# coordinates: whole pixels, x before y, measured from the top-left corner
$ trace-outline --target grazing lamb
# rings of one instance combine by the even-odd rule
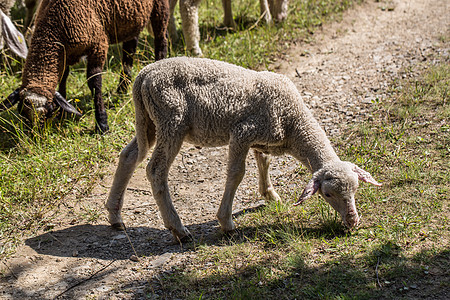
[[[14,25],[9,17],[10,11],[14,4],[16,0],[0,0],[0,50],[3,48],[5,43],[11,50],[14,53],[20,57],[25,59],[28,53],[26,42],[24,36],[17,29]]]
[[[279,155],[286,153],[291,154],[305,165],[313,175],[295,206],[318,191],[334,209],[341,214],[344,224],[350,228],[356,226],[359,220],[354,197],[358,184],[358,179],[379,186],[370,174],[352,163],[340,160],[323,131],[303,102],[295,86],[287,77],[269,72],[256,72],[223,62],[199,58],[170,58],[148,65],[138,75],[133,87],[133,95],[136,113],[136,136],[122,151],[106,207],[109,213],[109,222],[115,227],[122,227],[121,210],[127,185],[137,165],[145,158],[150,147],[156,144],[147,168],[147,175],[152,187],[153,195],[160,210],[165,226],[179,239],[190,236],[189,232],[182,224],[172,202],[167,181],[169,168],[184,141],[200,146],[213,147],[229,144],[227,176],[224,195],[217,214],[222,230],[226,232],[236,229],[232,219],[232,203],[236,190],[244,175],[245,159],[250,148],[254,149],[259,172],[259,190],[265,198],[280,200],[271,183],[268,172],[270,160],[268,154]]]
[[[182,29],[186,44],[187,50],[195,56],[202,56],[202,52],[200,46],[199,47],[200,34],[198,22],[198,10],[201,0],[180,0],[180,11],[182,23]],[[288,4],[289,0],[260,0],[260,7],[261,15],[267,24],[272,23],[272,16],[278,22],[282,22],[287,16]],[[237,28],[233,18],[231,6],[231,0],[222,0],[224,12],[224,25],[231,28]],[[170,8],[171,16],[169,24],[169,31],[171,38],[173,41],[178,39],[173,13],[178,0],[170,0]]]
[[[43,121],[51,116],[58,106],[69,112],[78,113],[76,109],[65,100],[65,84],[68,73],[68,66],[75,64],[82,56],[87,55],[87,71],[88,85],[93,95],[95,108],[96,130],[102,133],[108,131],[107,115],[101,93],[102,85],[102,70],[106,59],[109,44],[123,42],[123,56],[122,60],[125,78],[119,83],[118,92],[126,90],[131,74],[133,55],[136,51],[139,34],[150,20],[155,38],[155,56],[156,60],[164,58],[167,52],[167,43],[166,34],[169,17],[169,0],[43,0],[39,8],[29,54],[27,58],[23,72],[22,85],[0,104],[0,111],[7,109],[19,101],[19,111],[32,122]],[[60,82],[60,93],[54,91]]]

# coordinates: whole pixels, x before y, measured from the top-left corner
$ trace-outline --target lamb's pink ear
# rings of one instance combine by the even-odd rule
[[[353,169],[352,170],[358,175],[358,179],[364,182],[370,183],[376,186],[381,186],[382,184],[377,182],[372,176],[369,172],[366,171],[355,165],[353,165]]]
[[[320,187],[321,183],[321,181],[319,178],[315,177],[313,177],[308,183],[302,193],[302,194],[296,203],[294,203],[294,206],[296,206],[300,204],[305,200],[310,198],[311,196],[317,192]]]
[[[8,109],[15,105],[20,99],[19,93],[20,89],[21,88],[18,88],[8,96],[4,101],[0,103],[0,112]]]
[[[82,114],[65,99],[59,92],[55,92],[55,96],[54,99],[55,99],[57,104],[65,111],[76,115],[78,116],[82,116]]]
[[[20,57],[25,59],[28,53],[28,51],[25,39],[21,32],[18,31],[14,25],[9,17],[5,15],[1,10],[0,13],[0,17],[2,21],[1,23],[3,24],[1,30],[2,35],[5,41],[8,46],[14,53]]]

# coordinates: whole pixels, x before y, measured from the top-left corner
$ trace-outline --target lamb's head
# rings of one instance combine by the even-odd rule
[[[56,111],[59,107],[65,111],[81,116],[77,109],[67,102],[68,101],[57,92],[55,92],[53,99],[49,100],[49,98],[41,93],[28,90],[24,88],[18,88],[12,93],[2,102],[0,104],[0,112],[10,108],[16,104],[18,104],[18,109],[21,115],[23,116],[31,122],[31,124],[36,125],[44,122],[48,119],[52,118]]]
[[[359,180],[370,183],[377,186],[382,186],[368,172],[349,162],[341,161],[337,161],[324,166],[324,167],[313,174],[313,178],[308,183],[299,199],[294,205],[298,205],[318,191],[331,206],[341,215],[344,225],[350,229],[358,225],[360,218],[357,211],[355,203],[355,195],[358,185]]]

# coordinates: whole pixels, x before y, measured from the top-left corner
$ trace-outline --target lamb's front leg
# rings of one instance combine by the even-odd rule
[[[169,192],[168,181],[168,174],[170,166],[172,163],[182,144],[182,139],[174,138],[168,138],[168,142],[163,142],[157,141],[157,145],[155,147],[150,161],[146,168],[148,178],[152,186],[153,196],[157,204],[161,214],[165,227],[169,229],[176,238],[182,241],[191,237],[190,232],[183,226],[174,206]]]
[[[233,200],[237,189],[239,185],[242,180],[245,173],[245,161],[249,148],[234,143],[230,143],[226,184],[224,193],[217,215],[221,227],[224,232],[229,232],[234,230],[235,226],[232,219],[232,210]]]
[[[264,197],[268,200],[281,201],[281,199],[274,189],[270,179],[269,172],[269,166],[271,159],[270,155],[266,155],[260,151],[254,150],[254,153],[256,158],[259,174],[259,191],[263,197]]]

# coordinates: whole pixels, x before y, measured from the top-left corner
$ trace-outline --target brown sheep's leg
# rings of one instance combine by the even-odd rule
[[[151,160],[147,166],[147,176],[151,184],[154,198],[159,208],[165,227],[171,231],[175,238],[182,240],[190,239],[191,235],[190,232],[183,226],[174,206],[169,192],[168,179],[168,174],[170,166],[178,152],[183,141],[181,137],[168,137],[163,139],[165,141],[158,140],[152,154]]]
[[[249,148],[248,146],[244,146],[238,143],[231,141],[229,148],[229,154],[227,172],[227,176],[224,194],[217,214],[218,219],[222,229],[225,233],[233,231],[236,228],[232,220],[232,210],[233,200],[237,189],[239,185],[242,180],[245,173],[245,161]]]
[[[169,2],[167,0],[163,1],[155,1],[153,10],[151,16],[151,23],[153,31],[154,36],[155,52],[155,60],[159,60],[165,58],[167,54],[168,48],[168,43],[167,38],[168,30],[167,30],[169,22],[170,14]]]
[[[254,152],[256,158],[259,174],[259,191],[265,199],[270,200],[281,201],[281,199],[274,189],[270,179],[269,172],[269,165],[271,160],[270,156],[256,150]]]
[[[38,0],[25,0],[26,14],[24,24],[24,29],[27,30],[30,26],[33,20],[34,15],[37,10],[37,8]]]
[[[122,61],[123,73],[121,77],[120,82],[116,91],[120,94],[124,94],[126,93],[131,82],[131,74],[133,63],[133,58],[137,48],[138,44],[138,36],[129,41],[123,42],[122,49]]]
[[[231,0],[222,0],[222,2],[224,13],[224,20],[223,22],[225,26],[230,28],[237,29],[237,27],[235,21],[234,21],[232,13]]]
[[[88,56],[87,71],[87,77],[88,85],[90,89],[93,96],[95,111],[96,127],[96,131],[100,133],[106,133],[109,129],[107,119],[107,115],[103,99],[102,98],[102,71],[106,56],[108,45],[106,42],[106,47],[98,47],[99,51],[92,55]]]
[[[66,86],[67,80],[69,73],[69,66],[66,66],[62,77],[59,84],[59,88],[58,90],[61,95],[65,98],[66,98]]]

